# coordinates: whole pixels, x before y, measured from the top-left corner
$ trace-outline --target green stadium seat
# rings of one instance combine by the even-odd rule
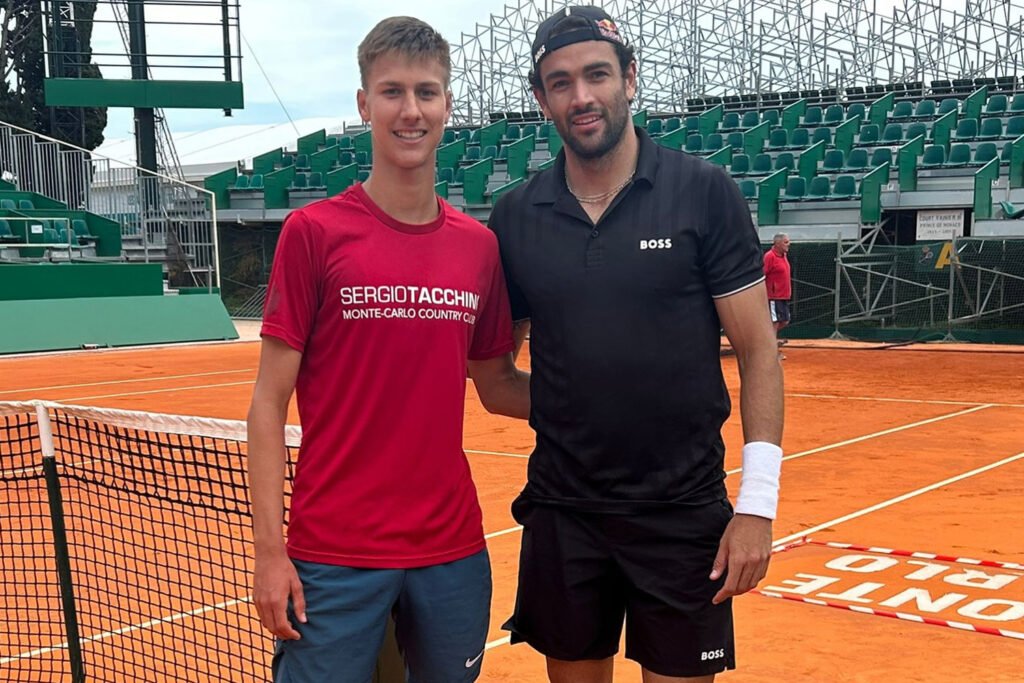
[[[810,146],[810,133],[808,128],[797,128],[792,131],[789,141],[788,148],[793,149],[802,149]]]
[[[756,199],[757,195],[757,185],[755,181],[748,179],[739,181],[739,186],[742,194],[745,199],[750,200]]]
[[[469,142],[479,144],[481,140],[482,133],[480,128],[476,128],[471,131],[471,136]]]
[[[17,205],[15,201],[9,198],[0,199],[0,209],[5,210],[10,210],[14,211],[17,210]]]
[[[437,170],[436,176],[436,182],[446,182],[450,183],[454,182],[454,172],[452,168],[445,167]]]
[[[308,186],[313,189],[324,189],[326,186],[322,173],[317,171],[309,173]]]
[[[237,190],[248,190],[250,186],[250,176],[243,174],[241,174],[236,177],[236,179],[232,189]]]
[[[904,100],[895,103],[895,105],[890,115],[891,118],[897,120],[902,120],[909,119],[914,113],[913,103],[909,101]]]
[[[501,146],[498,150],[498,154],[496,159],[499,160],[507,161],[508,157],[508,146]]]
[[[726,112],[720,124],[720,130],[727,131],[739,128],[740,123],[739,114],[738,112]]]
[[[803,117],[802,126],[815,127],[822,123],[822,111],[820,107],[816,106],[812,106],[807,108]]]
[[[823,120],[824,124],[828,126],[835,126],[843,122],[845,115],[842,105],[837,104],[833,104],[826,109]]]
[[[648,122],[647,127],[647,131],[649,135],[654,136],[661,135],[663,127],[663,123],[661,119],[653,119]]]
[[[264,188],[264,178],[263,174],[258,173],[254,173],[250,178],[249,189],[254,190],[258,190],[262,191]]]
[[[455,141],[456,137],[456,131],[452,129],[446,129],[444,132],[441,143],[442,145],[449,144]]]
[[[795,169],[794,154],[787,152],[782,152],[775,158],[774,169],[777,170],[786,169],[791,170]]]
[[[837,177],[829,198],[838,199],[849,199],[857,196],[856,183],[854,176],[850,175],[841,175]]]
[[[1010,141],[1002,145],[1000,156],[1000,161],[1001,165],[1003,165],[1011,163],[1012,157],[1012,153],[1013,145]]]
[[[43,231],[43,242],[50,244],[57,244],[61,242],[61,240],[58,232],[51,227],[45,227]],[[49,225],[49,221],[44,221],[44,225]]]
[[[92,236],[89,230],[87,222],[82,219],[72,219],[72,232],[79,238],[91,238]]]
[[[926,99],[918,102],[915,109],[913,118],[920,119],[930,119],[935,118],[936,112],[936,105],[934,100]]]
[[[28,199],[20,199],[18,202],[18,210],[34,210],[34,205],[32,201]]]
[[[338,138],[334,137],[327,137],[324,147],[326,148],[335,147],[338,145]],[[448,131],[444,132],[447,136]]]
[[[1024,135],[1024,115],[1020,116],[1015,116],[1009,119],[1004,132],[1003,137],[1011,139],[1015,139],[1021,135]]]
[[[793,176],[788,179],[787,184],[782,199],[786,201],[799,201],[805,199],[807,193],[806,180],[800,176]]]
[[[856,148],[852,150],[847,158],[842,170],[849,171],[854,171],[858,172],[866,170],[868,165],[868,150],[863,148]]]
[[[830,196],[831,188],[831,184],[829,178],[825,176],[817,176],[812,178],[809,186],[807,190],[807,200],[822,200],[826,199]]]
[[[1007,97],[1003,94],[994,94],[989,97],[985,109],[985,115],[998,116],[1003,114],[1007,108]]]
[[[346,166],[354,163],[354,153],[351,151],[341,151],[339,155],[339,162],[341,166]]]
[[[471,141],[472,135],[472,131],[469,129],[463,129],[458,132],[458,138],[467,142],[467,143]]]
[[[752,164],[751,175],[766,175],[772,172],[772,157],[767,153],[762,153],[755,156]]]
[[[56,229],[57,237],[58,242],[62,244],[76,244],[77,240],[73,240],[66,227],[61,227]]]
[[[283,168],[287,168],[295,165],[296,159],[294,155],[285,154],[281,156],[280,167]]]
[[[878,143],[879,139],[879,129],[877,124],[868,124],[861,126],[858,139],[860,145],[873,145]]]
[[[955,98],[946,98],[940,103],[937,116],[940,117],[952,111],[959,111],[959,100]]]
[[[855,116],[859,116],[861,121],[863,121],[867,111],[864,106],[864,102],[855,102],[846,108],[846,120],[848,121]]]
[[[293,178],[291,186],[292,189],[304,189],[308,187],[308,175],[304,172],[296,172]]]
[[[971,159],[971,149],[969,144],[963,143],[951,145],[948,157],[946,161],[943,165],[947,167],[960,167],[968,165]]]
[[[982,119],[980,130],[976,139],[997,139],[1003,137],[1003,127],[1002,118],[996,117]]]
[[[893,157],[891,148],[885,147],[879,147],[874,149],[871,156],[870,167],[875,169],[885,163],[889,163],[891,165],[893,161]]]
[[[997,158],[999,154],[996,144],[991,142],[985,142],[979,144],[975,149],[970,165],[977,166],[981,166]]]
[[[295,165],[297,169],[309,169],[310,165],[309,158],[307,154],[298,154],[296,158]]]
[[[844,154],[842,150],[836,149],[826,150],[822,164],[821,170],[826,173],[835,173],[841,170],[844,166]]]
[[[704,137],[703,146],[703,152],[707,153],[716,151],[722,148],[724,143],[723,136],[719,133],[711,133]]]
[[[927,140],[927,132],[928,134],[927,124],[923,122],[916,122],[908,124],[905,133],[905,140],[909,141],[914,139],[919,136],[924,136]]]
[[[522,138],[522,130],[520,126],[515,124],[509,124],[503,137],[506,140],[513,141],[518,140]]]
[[[699,116],[689,116],[684,119],[683,125],[686,129],[693,132],[698,132],[700,127]]]
[[[681,118],[677,117],[673,117],[666,120],[664,129],[666,133],[671,132],[677,130],[682,127],[682,122]]]
[[[735,150],[740,150],[744,149],[744,133],[741,131],[734,131],[727,134],[725,140],[725,144],[731,147]]]
[[[357,176],[357,181],[361,183],[366,181],[370,175],[370,171],[363,169],[358,171]]]
[[[353,146],[352,138],[349,136],[342,136],[339,140],[339,148],[344,150],[345,149],[351,149]]]
[[[465,172],[465,168],[459,167],[455,172],[453,184],[458,185],[462,185],[464,182]]]
[[[699,154],[703,148],[703,137],[697,133],[693,135],[689,135],[686,139],[684,150],[685,151],[692,154]]]
[[[778,150],[787,148],[789,146],[788,131],[784,128],[775,128],[770,131],[767,148],[770,150]]]
[[[747,111],[743,113],[742,119],[740,124],[741,128],[746,129],[752,128],[760,124],[760,118],[757,111]]]
[[[496,145],[489,145],[481,151],[480,159],[485,159],[489,158],[493,159],[497,158],[498,151]]]
[[[811,144],[816,144],[819,142],[824,142],[826,146],[830,146],[832,141],[832,132],[830,128],[826,127],[819,127],[814,130],[811,139]]]
[[[1009,202],[1004,200],[999,202],[1005,218],[1013,220],[1024,217],[1024,207],[1018,209],[1014,205]]]
[[[368,153],[365,151],[356,151],[355,155],[355,159],[356,163],[360,166],[370,166],[370,159]]]
[[[14,236],[10,227],[9,223],[6,219],[0,218],[0,240],[6,240],[10,241]]]
[[[940,167],[946,162],[946,157],[945,148],[940,145],[930,145],[925,148],[921,162],[921,168],[935,168]]]
[[[769,122],[770,126],[778,126],[780,121],[780,112],[776,109],[771,109],[761,112],[761,121],[765,121]]]
[[[747,175],[750,171],[750,160],[748,155],[744,154],[734,154],[730,166],[730,171],[731,175],[738,176]]]
[[[1012,113],[1024,113],[1024,93],[1016,93],[1013,97],[1007,110]]]
[[[881,141],[884,144],[899,144],[903,138],[903,128],[901,123],[891,123],[886,125],[883,131]]]
[[[953,135],[953,140],[962,141],[966,141],[973,140],[978,134],[978,119],[968,118],[959,121]]]

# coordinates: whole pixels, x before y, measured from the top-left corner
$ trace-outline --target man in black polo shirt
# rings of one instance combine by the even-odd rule
[[[712,681],[716,673],[734,666],[731,597],[752,589],[766,572],[778,494],[782,423],[782,379],[764,288],[760,247],[745,201],[724,171],[697,158],[655,145],[643,130],[631,127],[629,105],[636,88],[636,63],[612,19],[598,8],[573,6],[541,23],[533,47],[530,80],[538,100],[566,143],[555,165],[499,200],[489,222],[499,238],[515,319],[531,323],[532,401],[531,424],[538,435],[525,486],[512,511],[524,528],[516,612],[506,625],[514,642],[527,641],[547,657],[549,678],[556,683],[606,683],[612,680],[612,662],[626,614],[626,656],[641,663],[646,681]],[[745,467],[734,517],[724,483],[722,426],[731,410],[719,360],[720,331],[723,327],[736,350],[740,368]]]

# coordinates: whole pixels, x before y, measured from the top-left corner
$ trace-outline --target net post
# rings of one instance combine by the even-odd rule
[[[834,330],[830,338],[834,340],[842,340],[846,337],[839,332],[840,306],[840,301],[842,266],[842,234],[840,231],[837,235],[836,247],[835,270],[834,309]]]
[[[63,610],[72,683],[82,683],[86,681],[80,641],[71,567],[66,531],[60,482],[56,462],[52,427],[47,406],[42,403],[36,403],[39,436],[42,453],[42,467],[46,483],[51,520],[56,564]]]
[[[948,302],[947,309],[947,332],[943,341],[955,341],[952,329],[954,313],[955,277],[955,268],[957,260],[957,252],[956,233],[954,229],[951,235],[951,242],[949,270]]]

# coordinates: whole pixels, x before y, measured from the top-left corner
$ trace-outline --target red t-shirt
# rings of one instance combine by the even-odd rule
[[[764,270],[766,281],[767,295],[770,300],[788,300],[792,298],[791,274],[791,267],[786,255],[780,255],[772,248],[767,251],[764,256]]]
[[[261,334],[277,337],[304,354],[295,386],[303,436],[296,468],[287,543],[291,558],[313,562],[370,568],[405,568],[438,564],[466,557],[484,548],[481,512],[461,442],[468,359],[485,360],[513,350],[509,305],[495,235],[439,198],[440,215],[428,225],[405,225],[386,215],[357,184],[342,194],[291,212],[282,229],[272,269]]]

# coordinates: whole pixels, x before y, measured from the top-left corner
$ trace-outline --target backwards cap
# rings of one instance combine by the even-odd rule
[[[532,56],[533,70],[537,71],[543,58],[557,49],[580,42],[596,40],[626,45],[625,41],[620,34],[617,25],[603,9],[592,6],[575,6],[566,8],[549,17],[539,25],[532,47]],[[551,37],[553,30],[568,17],[575,17],[586,20],[586,24]]]

